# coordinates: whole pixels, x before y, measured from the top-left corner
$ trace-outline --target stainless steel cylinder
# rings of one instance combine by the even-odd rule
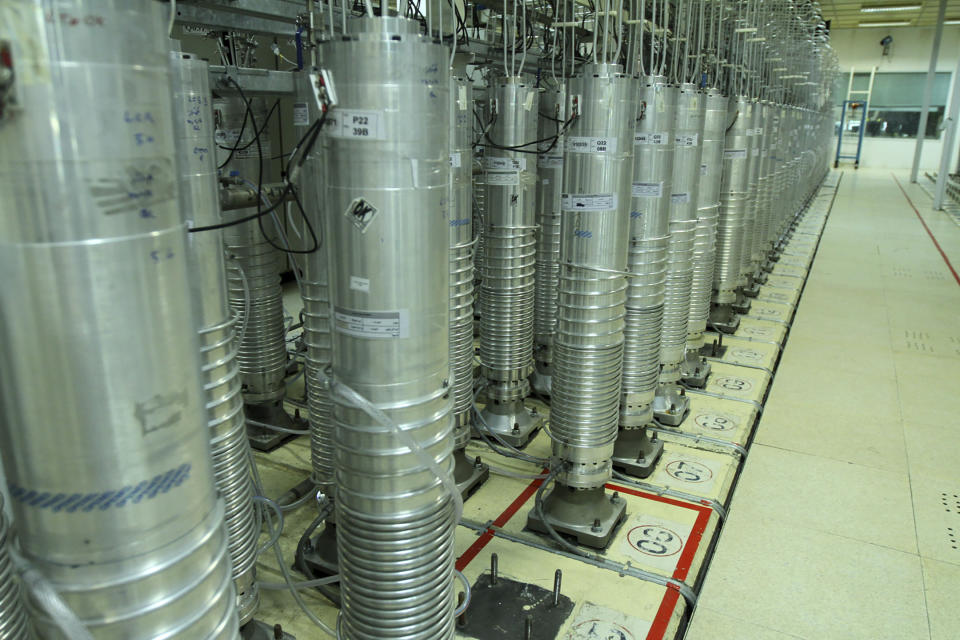
[[[556,325],[559,267],[561,204],[563,171],[564,125],[568,119],[566,85],[562,83],[557,88],[548,90],[541,96],[539,125],[537,139],[546,141],[541,146],[537,162],[538,167],[536,204],[538,229],[537,239],[534,315],[534,354],[536,370],[533,383],[536,388],[538,380],[543,380],[542,392],[549,394],[551,390],[553,366],[553,343]]]
[[[298,258],[303,269],[300,282],[303,305],[303,338],[307,349],[304,364],[310,434],[311,462],[311,477],[321,492],[332,498],[335,493],[335,479],[333,402],[325,381],[326,371],[332,361],[331,313],[329,287],[329,257],[331,249],[326,230],[327,218],[331,213],[324,205],[324,154],[319,141],[310,151],[300,175],[300,193],[305,212],[318,239],[317,249]],[[305,79],[297,88],[307,106],[307,121],[296,128],[298,139],[306,135],[309,126],[321,118],[309,82]],[[307,230],[303,228],[298,233],[290,234],[291,239],[301,237],[299,250],[306,250],[314,246]]]
[[[23,556],[46,577],[95,638],[238,638],[238,624],[222,502],[216,497],[195,320],[190,295],[186,225],[180,211],[171,108],[166,29],[168,6],[150,0],[60,2],[51,18],[48,3],[18,0],[3,3],[0,35],[17,70],[15,107],[5,109],[0,134],[0,274],[19,285],[0,287],[4,382],[0,443]],[[58,627],[31,600],[27,601],[40,637],[61,638]],[[58,389],[57,402],[50,402],[50,389]]]
[[[714,279],[720,190],[723,164],[723,151],[727,111],[727,100],[718,89],[707,89],[703,95],[704,110],[701,167],[698,190],[697,207],[698,219],[694,242],[693,263],[693,276],[687,332],[687,350],[697,351],[702,346],[710,310]]]
[[[661,338],[665,295],[669,233],[668,225],[672,187],[675,117],[677,89],[669,85],[663,76],[640,78],[638,107],[634,140],[634,158],[628,256],[629,279],[625,309],[624,347],[620,409],[620,424],[624,426],[641,426],[653,419],[652,405],[659,377]]]
[[[241,626],[251,619],[259,606],[260,596],[256,581],[255,567],[259,533],[253,505],[254,488],[249,469],[250,448],[246,432],[237,355],[236,318],[228,307],[221,231],[214,230],[190,234],[188,245],[191,289],[200,343],[201,367],[215,480],[219,492],[225,503],[225,522]],[[173,94],[173,122],[179,174],[181,212],[192,228],[221,223],[214,148],[214,125],[207,63],[191,55],[174,51],[170,54]]]
[[[754,243],[754,237],[758,211],[758,178],[760,170],[760,156],[762,144],[762,111],[760,107],[760,103],[754,100],[750,104],[750,118],[747,133],[748,160],[747,169],[747,194],[744,212],[744,226],[742,234],[742,249],[740,255],[740,272],[738,281],[740,286],[746,285],[748,276],[752,271],[752,259]]]
[[[558,306],[551,415],[554,454],[569,464],[558,476],[558,483],[573,488],[600,488],[611,476],[611,458],[617,433],[627,280],[626,272],[637,86],[636,80],[622,73],[619,64],[588,64],[568,85],[570,114],[575,117],[565,141]]]
[[[12,538],[8,521],[3,509],[4,505],[3,494],[0,492],[0,638],[7,640],[26,640],[32,636],[31,628],[22,599],[21,588],[9,550],[12,543]]]
[[[285,256],[267,241],[264,231],[275,246],[282,246],[272,217],[268,214],[259,221],[253,220],[224,228],[223,235],[227,261],[228,291],[230,306],[243,323],[243,336],[237,356],[240,368],[244,401],[248,404],[276,403],[282,399],[285,391],[284,380],[287,360],[280,275],[285,263]],[[271,148],[266,130],[261,131],[259,148],[255,141],[256,133],[245,103],[239,96],[231,95],[215,100],[217,159],[222,175],[236,177],[256,185],[260,171],[260,154],[263,154],[263,180],[268,182]],[[250,100],[256,126],[264,129],[268,112],[264,98],[255,97]],[[256,214],[256,207],[224,211],[224,221],[229,222]]]
[[[521,77],[498,78],[490,91],[493,125],[484,141],[485,220],[483,273],[479,299],[481,309],[479,359],[483,375],[495,383],[517,389],[533,370],[532,352],[533,340],[534,283],[536,244],[536,146],[529,146],[517,151],[511,148],[537,139],[538,90]],[[509,399],[498,394],[499,400]]]
[[[770,153],[771,139],[775,134],[771,115],[773,106],[767,101],[762,101],[757,107],[760,113],[760,126],[759,159],[756,200],[756,218],[754,230],[753,247],[751,258],[751,271],[756,272],[764,261],[769,250],[767,240],[770,224],[770,210],[772,194],[770,187],[770,172],[771,164]]]
[[[684,360],[693,276],[693,256],[697,222],[697,204],[702,150],[701,139],[704,114],[703,96],[694,84],[682,84],[678,92],[675,126],[675,143],[669,227],[668,262],[663,327],[661,341],[661,382],[670,383],[680,379],[680,363]]]
[[[356,19],[349,34],[321,45],[323,59],[335,82],[339,103],[326,118],[324,188],[330,252],[330,293],[334,316],[332,370],[337,382],[355,390],[382,411],[444,469],[453,472],[453,400],[449,364],[449,199],[450,178],[448,49],[421,36],[416,22],[398,18]],[[439,479],[394,432],[334,393],[337,498],[336,509],[342,605],[341,633],[348,640],[452,638],[454,633],[453,566],[454,501]]]
[[[749,181],[749,139],[747,132],[751,124],[753,103],[743,96],[730,97],[725,125],[725,136],[716,247],[714,280],[715,304],[729,304],[735,301],[740,272]]]
[[[452,76],[450,91],[450,156],[451,190],[449,201],[450,323],[449,331],[450,351],[450,364],[453,375],[455,437],[457,449],[462,449],[469,443],[473,392],[473,373],[474,351],[473,340],[474,254],[472,188],[472,129],[473,113],[472,84],[465,78]]]

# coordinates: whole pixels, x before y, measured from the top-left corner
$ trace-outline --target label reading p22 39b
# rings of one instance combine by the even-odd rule
[[[331,111],[327,118],[325,130],[328,135],[335,138],[346,138],[380,140],[386,138],[382,120],[382,112],[378,111],[339,109],[339,108]]]

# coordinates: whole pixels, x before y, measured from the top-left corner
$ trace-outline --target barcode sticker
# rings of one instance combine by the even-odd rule
[[[689,203],[691,198],[689,192],[683,193],[677,193],[671,194],[671,204],[682,204]]]
[[[519,185],[519,171],[504,171],[502,172],[490,172],[486,173],[485,183],[489,185],[510,186]]]
[[[449,155],[449,159],[451,168],[459,168],[462,166],[461,159],[461,152],[456,152]]]
[[[618,203],[617,198],[617,194],[612,193],[606,194],[562,194],[562,209],[565,211],[601,211],[616,210]]]
[[[632,183],[632,197],[651,198],[660,198],[663,194],[663,182],[658,182],[654,183]]]
[[[386,339],[405,338],[409,337],[409,313],[406,309],[387,311],[359,311],[336,307],[335,312],[335,327],[337,332],[360,338]]]
[[[294,126],[307,126],[310,124],[309,117],[309,108],[307,102],[296,102],[293,106],[293,122]]]
[[[526,170],[526,158],[484,157],[484,167],[489,171],[509,170],[520,171]]]
[[[679,147],[693,147],[697,146],[698,142],[698,134],[693,134],[689,135],[675,135],[675,145]]]
[[[637,145],[643,144],[660,145],[666,145],[669,139],[669,134],[665,132],[636,132],[634,138],[634,144]]]
[[[565,148],[567,152],[582,153],[615,153],[617,150],[617,138],[574,136],[568,136],[565,141]]]
[[[554,169],[563,167],[563,156],[559,155],[545,156],[542,155],[538,157],[538,167],[545,169]]]

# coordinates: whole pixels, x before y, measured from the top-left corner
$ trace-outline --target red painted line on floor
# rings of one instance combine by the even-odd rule
[[[534,479],[518,496],[493,522],[494,527],[503,527],[536,492],[542,483],[543,479]],[[490,528],[479,536],[477,540],[458,558],[455,565],[457,570],[462,572],[466,567],[494,537],[494,530]]]
[[[923,226],[934,245],[949,269],[958,285],[960,285],[960,275],[955,269],[934,235],[929,228],[917,208],[893,173],[890,173],[892,177]]]
[[[706,501],[701,506],[615,484],[607,483],[606,488],[614,491],[687,509],[697,511],[698,515],[672,576],[676,581],[686,579],[713,512]],[[456,561],[457,571],[463,571],[479,554],[495,536],[494,527],[504,527],[542,485],[542,478],[532,481],[493,522],[493,526],[482,533]],[[680,596],[679,591],[669,584],[647,636],[647,640],[659,640],[665,636]]]

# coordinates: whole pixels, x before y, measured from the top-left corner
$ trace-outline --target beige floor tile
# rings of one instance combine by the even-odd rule
[[[942,422],[932,424],[905,419],[903,423],[903,427],[908,463],[911,476],[922,475],[952,483],[957,481],[960,470],[960,444],[957,440],[957,424]]]
[[[788,640],[792,638],[803,638],[803,636],[785,633],[755,624],[749,621],[739,619],[703,606],[698,606],[683,640]]]
[[[888,416],[853,405],[840,409],[835,406],[828,407],[814,401],[798,405],[777,399],[767,404],[755,442],[793,451],[905,474],[908,468],[903,429],[897,415]]]
[[[746,467],[735,494],[731,510],[758,517],[773,518],[796,527],[802,527],[872,543],[911,553],[917,553],[910,487],[907,475],[755,444],[750,451]]]
[[[928,615],[932,640],[955,640],[960,637],[960,607],[957,600],[960,589],[960,566],[922,558]]]
[[[915,639],[928,637],[923,594],[922,571],[919,557],[887,548],[824,533],[769,518],[746,514],[735,504],[721,537],[717,553],[701,594],[700,605],[767,628],[816,640],[846,640]]]
[[[960,394],[957,381],[960,380],[960,360],[954,358],[920,357],[912,354],[896,353],[894,355],[902,416],[904,420],[923,422],[930,424],[943,423],[957,425],[960,414]]]
[[[951,479],[927,476],[919,473],[911,476],[911,485],[919,550],[920,556],[950,563],[960,565],[960,480],[955,476]],[[960,594],[960,583],[956,591]]]
[[[806,360],[809,366],[799,367],[782,366],[776,374],[773,387],[768,402],[785,401],[797,406],[816,402],[822,408],[842,414],[848,413],[850,409],[869,411],[887,418],[898,417],[900,408],[897,397],[898,387],[894,379],[887,379],[881,371],[872,370],[869,366],[859,370],[849,370],[817,365],[816,360]]]

